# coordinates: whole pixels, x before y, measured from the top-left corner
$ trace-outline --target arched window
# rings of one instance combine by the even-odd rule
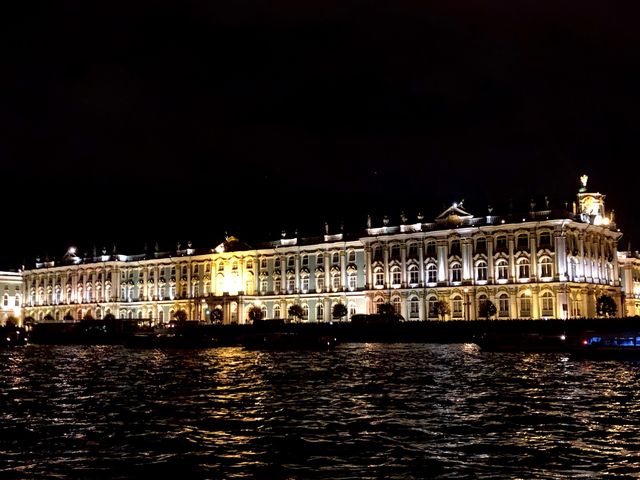
[[[391,268],[392,284],[393,285],[398,287],[401,283],[401,271],[400,267],[396,265]]]
[[[307,320],[308,320],[309,316],[309,307],[307,304],[303,304],[302,307],[303,312],[302,319]]]
[[[413,285],[417,285],[419,280],[419,271],[417,266],[415,265],[410,265],[408,269],[409,277],[409,283]]]
[[[158,314],[158,317],[159,323],[164,323],[164,311],[162,310],[160,310]]]
[[[391,260],[400,260],[400,246],[396,244],[391,247]]]
[[[377,287],[383,287],[384,285],[384,273],[382,267],[378,267],[374,268],[374,286]]]
[[[509,298],[508,294],[504,293],[503,293],[498,296],[498,316],[503,317],[509,317]]]
[[[457,295],[452,298],[452,316],[455,318],[461,318],[463,313],[463,301],[461,296]]]
[[[520,234],[517,236],[517,240],[516,244],[517,250],[528,250],[529,248],[529,238],[528,234]]]
[[[454,282],[460,282],[461,280],[462,267],[460,263],[459,262],[455,262],[451,264],[451,281]]]
[[[281,310],[279,305],[275,305],[273,311],[274,318],[280,318],[281,314]]]
[[[550,232],[542,232],[541,234],[540,232],[539,243],[539,248],[550,249],[551,245],[551,236]]]
[[[505,259],[503,258],[502,258],[496,262],[496,275],[499,281],[500,280],[506,280],[508,276],[509,272],[509,265]]]
[[[525,279],[529,279],[529,261],[527,258],[523,258],[518,261],[518,278],[522,280]]]
[[[487,279],[487,263],[484,261],[479,261],[476,265],[476,280],[479,281],[486,281]]]
[[[317,303],[316,306],[316,318],[319,322],[320,321],[324,319],[324,307],[322,303]]]
[[[316,257],[316,264],[319,265],[323,265],[324,263],[324,254],[322,253],[318,253]]]
[[[436,256],[436,243],[432,241],[426,243],[426,256],[435,258]]]
[[[419,318],[419,300],[417,296],[412,296],[409,300],[409,319],[414,320],[418,320]]]
[[[541,312],[542,316],[548,317],[554,315],[554,301],[552,293],[547,291],[542,294],[541,299]]]
[[[395,313],[397,314],[401,314],[401,301],[400,297],[397,296],[393,298],[392,303],[394,310]]]
[[[460,242],[459,240],[454,240],[452,241],[451,242],[450,251],[450,255],[455,256],[459,256],[461,255]]]
[[[437,268],[435,264],[432,263],[427,266],[427,282],[430,283],[436,283],[437,281]]]
[[[338,252],[334,252],[332,255],[332,264],[337,265],[339,264],[339,254]]]
[[[382,304],[384,303],[384,299],[382,298],[377,298],[375,302],[376,308],[375,312],[379,312]]]
[[[332,287],[334,291],[339,289],[340,287],[340,273],[338,272],[333,272],[332,271],[331,276]]]
[[[427,303],[428,305],[428,309],[427,314],[428,318],[438,318],[438,315],[435,309],[436,302],[438,301],[437,297],[433,296],[429,297]]]
[[[415,243],[413,243],[409,245],[408,252],[408,258],[411,259],[418,259],[418,245]]]
[[[519,317],[523,318],[531,318],[531,298],[527,294],[523,294],[519,297],[520,311]]]
[[[543,278],[551,278],[552,276],[552,263],[550,258],[548,257],[543,257],[540,261],[539,267],[540,269],[540,277]]]
[[[351,263],[355,263],[356,259],[356,253],[354,250],[350,250],[348,254],[348,262]]]
[[[476,241],[476,253],[479,254],[486,254],[487,250],[486,245],[486,239],[483,237],[479,237]]]

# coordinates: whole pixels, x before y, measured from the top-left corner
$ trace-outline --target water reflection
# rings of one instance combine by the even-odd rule
[[[119,346],[81,347],[32,346],[1,351],[0,390],[2,398],[0,449],[6,454],[0,473],[11,478],[133,478],[172,474],[188,478],[559,478],[600,475],[632,478],[640,475],[640,405],[637,391],[638,363],[577,361],[561,353],[492,353],[479,351],[475,344],[345,344],[329,352],[270,352],[228,348],[200,350],[130,350]]]

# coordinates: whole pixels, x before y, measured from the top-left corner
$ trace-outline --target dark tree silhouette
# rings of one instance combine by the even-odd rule
[[[296,318],[296,320],[298,320],[303,317],[304,313],[304,311],[301,306],[297,304],[292,304],[289,308],[288,312],[289,316]]]
[[[334,319],[341,319],[348,314],[348,311],[346,306],[342,303],[335,303],[332,310],[332,315]]]
[[[385,315],[393,315],[395,312],[394,306],[391,303],[387,302],[379,305],[378,309],[378,313]]]
[[[263,313],[262,308],[256,305],[253,305],[248,311],[248,318],[253,322],[259,322],[263,317]]]
[[[597,298],[597,315],[605,317],[612,317],[616,315],[617,311],[617,305],[614,299],[610,296],[604,294]]]
[[[451,312],[449,304],[446,302],[441,300],[437,300],[433,305],[433,309],[431,313],[433,316],[434,314],[444,320],[445,316],[450,314]]]
[[[492,316],[496,315],[497,309],[494,303],[490,300],[487,299],[480,302],[479,306],[478,311],[479,316],[488,320]]]
[[[187,312],[181,309],[174,313],[174,319],[180,322],[183,322],[187,320]]]

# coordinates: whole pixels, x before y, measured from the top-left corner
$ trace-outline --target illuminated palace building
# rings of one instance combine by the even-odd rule
[[[216,248],[201,250],[188,245],[171,252],[157,251],[138,255],[104,254],[82,257],[72,249],[58,261],[41,262],[23,272],[25,299],[22,316],[42,320],[80,319],[89,316],[100,319],[110,312],[118,318],[150,319],[155,323],[169,322],[182,309],[190,319],[207,320],[222,318],[223,323],[247,323],[249,307],[260,305],[266,318],[285,318],[293,304],[303,307],[303,321],[324,322],[331,320],[333,304],[343,303],[349,314],[375,312],[381,304],[390,302],[407,320],[437,319],[433,306],[439,301],[447,302],[450,310],[445,319],[477,319],[481,302],[491,300],[497,308],[496,318],[571,318],[596,316],[596,299],[603,294],[616,300],[619,315],[634,315],[640,311],[637,298],[640,261],[635,255],[617,253],[617,244],[622,234],[616,228],[612,216],[605,213],[603,194],[586,192],[587,177],[582,177],[582,185],[572,209],[552,210],[546,201],[539,208],[532,202],[526,215],[494,215],[491,208],[485,216],[475,216],[467,212],[462,204],[454,204],[429,223],[420,214],[414,223],[402,215],[397,226],[385,217],[380,225],[372,226],[370,218],[361,233],[330,233],[326,225],[324,235],[314,238],[295,238],[284,235],[278,240],[251,247],[230,236]]]

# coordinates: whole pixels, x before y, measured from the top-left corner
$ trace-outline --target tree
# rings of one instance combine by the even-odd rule
[[[68,321],[73,321],[74,319],[74,317],[70,314],[72,313],[68,313],[64,315],[63,320]]]
[[[248,318],[254,323],[259,322],[263,317],[263,311],[261,307],[257,305],[253,305],[248,311]]]
[[[103,320],[107,322],[112,322],[116,320],[116,319],[115,315],[111,313],[107,313],[104,317]]]
[[[337,303],[333,305],[332,314],[333,318],[342,320],[342,318],[348,314],[348,311],[346,306],[342,303]]]
[[[289,316],[292,317],[296,318],[296,320],[298,320],[303,317],[304,313],[304,312],[301,306],[297,304],[294,304],[289,307],[288,312]]]
[[[617,305],[614,299],[607,295],[604,294],[597,298],[597,316],[611,317],[615,316],[617,312]]]
[[[174,319],[180,322],[183,322],[187,320],[187,314],[185,310],[180,309],[174,313]]]
[[[18,326],[18,319],[12,315],[9,315],[6,320],[5,325],[6,327],[10,328],[14,328]]]
[[[88,312],[84,315],[83,320],[87,321],[91,321],[95,320],[93,316],[90,312]]]
[[[445,316],[449,315],[451,312],[450,307],[448,303],[442,300],[438,300],[433,304],[433,308],[431,314],[434,315],[434,314],[444,320]]]
[[[50,314],[46,314],[43,319],[44,321],[49,322],[54,321],[54,317]]]
[[[221,323],[223,319],[223,310],[220,308],[214,308],[211,312],[211,321],[215,323]]]
[[[490,300],[487,299],[480,302],[478,312],[479,316],[484,318],[488,320],[492,316],[496,315],[497,309],[494,303]]]
[[[393,304],[387,302],[379,305],[378,309],[378,313],[385,315],[392,315],[396,312],[395,311]]]

